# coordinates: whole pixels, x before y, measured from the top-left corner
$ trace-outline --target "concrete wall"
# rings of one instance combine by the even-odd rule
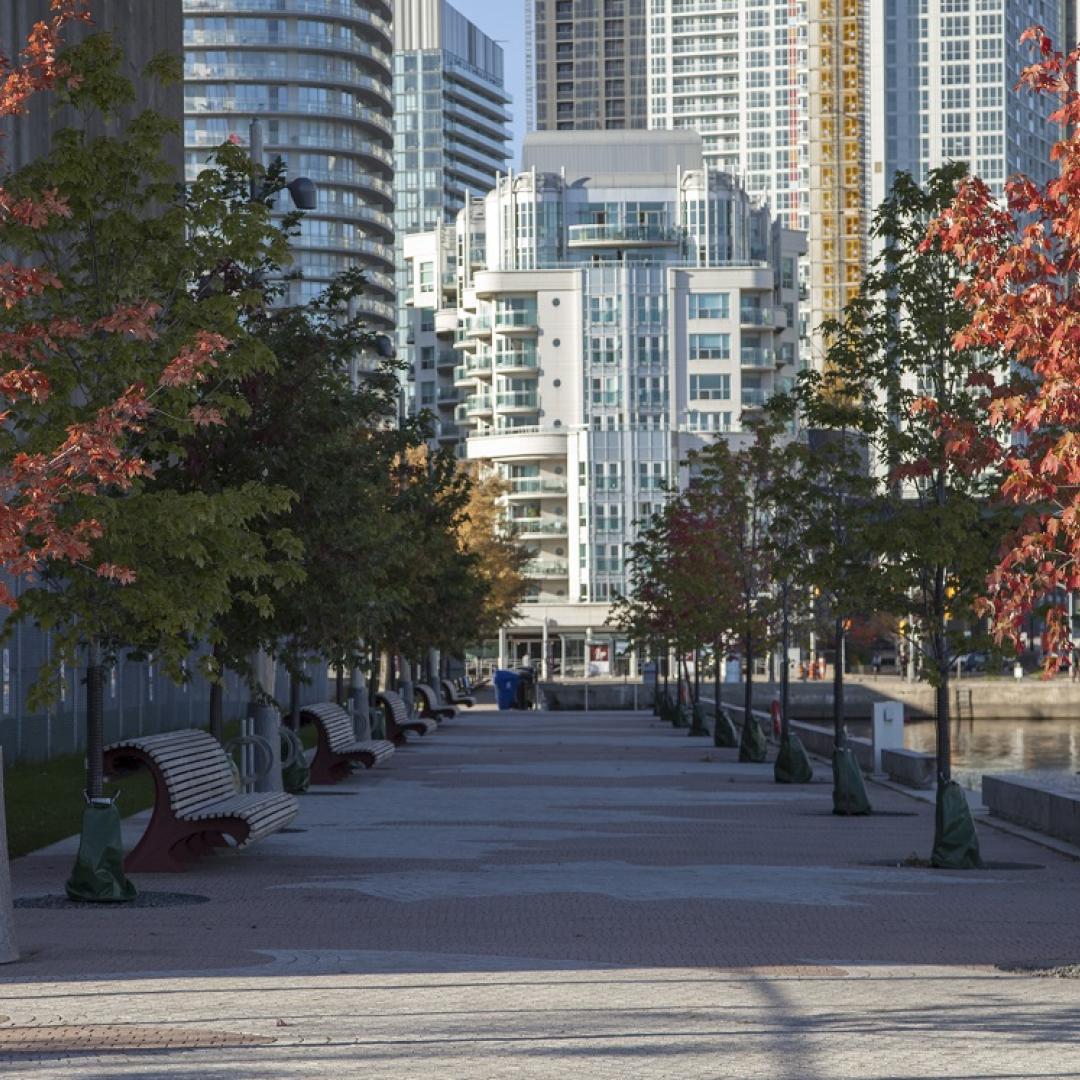
[[[182,58],[183,46],[182,0],[90,0],[89,9],[94,20],[93,25],[71,24],[65,32],[65,39],[71,43],[95,32],[109,31],[125,53],[123,73],[135,83],[138,97],[132,109],[126,110],[119,121],[149,107],[181,125],[183,118],[183,87],[180,81],[166,88],[142,78],[141,73],[147,62],[160,53],[167,52]],[[75,116],[67,110],[53,113],[49,94],[32,101],[29,115],[2,127],[9,134],[0,147],[4,168],[19,168],[49,151],[54,131],[75,123]],[[0,52],[8,56],[21,50],[34,23],[48,15],[50,0],[1,0],[0,5]],[[177,173],[178,180],[182,175],[183,149],[179,134],[168,141],[167,154]],[[109,125],[115,133],[118,124]]]
[[[982,779],[982,797],[991,814],[1043,833],[1058,837],[1075,844],[1080,844],[1080,783],[1072,790],[1054,788],[1020,780],[1010,776],[984,775]]]

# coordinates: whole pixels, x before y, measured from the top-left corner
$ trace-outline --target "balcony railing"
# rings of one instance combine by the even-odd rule
[[[509,352],[495,353],[494,362],[496,370],[521,369],[536,369],[538,365],[538,359],[535,349],[517,350]]]
[[[512,310],[504,309],[496,311],[493,321],[493,326],[496,331],[501,331],[519,329],[527,329],[534,330],[537,325],[537,315],[535,309],[527,310]]]
[[[741,391],[741,404],[747,408],[763,408],[767,398],[767,393],[764,389],[756,388],[743,388]]]
[[[746,325],[768,327],[772,326],[774,322],[774,309],[770,307],[764,307],[742,306],[740,312],[740,323]]]
[[[544,521],[537,519],[511,519],[512,523],[517,527],[521,534],[533,534],[551,536],[565,536],[568,532],[568,524],[564,521]]]
[[[776,355],[773,350],[761,347],[743,346],[740,352],[740,363],[743,368],[770,369],[775,368],[776,360]]]
[[[466,399],[465,404],[467,415],[474,415],[480,413],[492,412],[492,399],[490,395],[472,395]]]
[[[553,561],[546,561],[534,560],[526,563],[523,571],[525,576],[564,577],[568,576],[568,565],[565,560]]]
[[[537,391],[510,391],[508,392],[500,392],[495,395],[495,403],[501,409],[517,408],[528,409],[536,409],[540,406]]]
[[[466,336],[485,336],[491,333],[491,320],[489,316],[483,315],[467,317],[464,321],[463,329]]]
[[[683,235],[681,230],[671,226],[655,224],[634,224],[587,224],[570,226],[568,233],[569,246],[671,246],[679,244]]]

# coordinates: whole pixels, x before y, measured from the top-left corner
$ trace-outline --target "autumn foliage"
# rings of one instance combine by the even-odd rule
[[[956,293],[970,314],[970,322],[956,337],[957,348],[973,347],[999,353],[1007,362],[980,387],[991,420],[1002,424],[1003,435],[997,448],[1005,476],[1000,493],[1024,512],[1021,524],[1009,537],[980,607],[991,619],[996,637],[1018,646],[1024,618],[1043,605],[1046,622],[1047,666],[1052,672],[1069,637],[1064,592],[1080,589],[1080,298],[1075,285],[1080,265],[1080,100],[1074,80],[1080,49],[1062,55],[1042,27],[1033,27],[1021,37],[1038,48],[1038,60],[1024,71],[1018,89],[1056,96],[1061,103],[1051,117],[1065,132],[1051,153],[1061,172],[1043,188],[1021,175],[1006,183],[1004,206],[977,177],[962,183],[951,206],[933,222],[925,242],[951,255],[966,273]],[[958,459],[970,456],[970,449],[961,442],[954,449]]]
[[[154,395],[163,388],[197,383],[228,343],[218,335],[198,332],[162,369],[156,385],[134,384],[84,422],[70,425],[62,442],[49,453],[13,451],[0,460],[0,485],[6,496],[0,506],[0,563],[14,576],[30,575],[48,560],[84,561],[90,554],[90,542],[101,535],[101,525],[91,519],[63,523],[62,509],[75,497],[107,489],[125,489],[147,469],[131,443],[154,408]],[[7,319],[0,335],[0,397],[6,403],[0,419],[18,429],[32,425],[34,411],[50,396],[50,363],[71,340],[121,334],[143,341],[155,338],[153,304],[127,303],[96,321]],[[74,21],[90,21],[82,0],[53,0],[49,19],[36,24],[22,53],[11,61],[0,58],[0,117],[23,116],[32,95],[75,85],[76,77],[59,57],[64,27]],[[9,315],[61,285],[56,276],[38,267],[8,262],[0,264],[0,305]],[[14,221],[29,229],[42,229],[52,220],[69,217],[68,207],[54,189],[16,197],[0,186],[0,220]],[[103,563],[97,573],[120,582],[131,579],[130,569]],[[13,607],[14,599],[0,582],[0,604]]]

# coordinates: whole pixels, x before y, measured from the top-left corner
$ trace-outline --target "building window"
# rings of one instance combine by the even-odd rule
[[[730,299],[728,293],[703,293],[690,295],[688,317],[692,319],[711,319],[728,318],[730,314]]]
[[[701,374],[690,376],[690,398],[694,400],[726,400],[730,398],[730,374]]]
[[[419,287],[421,293],[430,293],[434,292],[435,267],[433,262],[424,262],[420,264]]]
[[[704,359],[713,360],[730,358],[730,334],[689,334],[689,359]]]

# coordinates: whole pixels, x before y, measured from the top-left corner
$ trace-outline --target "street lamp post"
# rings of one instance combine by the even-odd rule
[[[280,714],[273,703],[275,686],[276,661],[267,649],[260,649],[251,657],[252,670],[257,690],[249,710],[252,733],[266,740],[270,753],[269,769],[256,782],[256,791],[283,791],[280,751],[281,747]],[[263,165],[264,147],[262,125],[258,119],[252,119],[249,128],[249,152],[253,165],[257,167],[251,178],[250,195],[253,201],[261,199],[266,192],[265,179],[256,170]],[[306,177],[298,177],[286,185],[295,206],[300,210],[311,210],[317,207],[318,195],[315,183]]]

